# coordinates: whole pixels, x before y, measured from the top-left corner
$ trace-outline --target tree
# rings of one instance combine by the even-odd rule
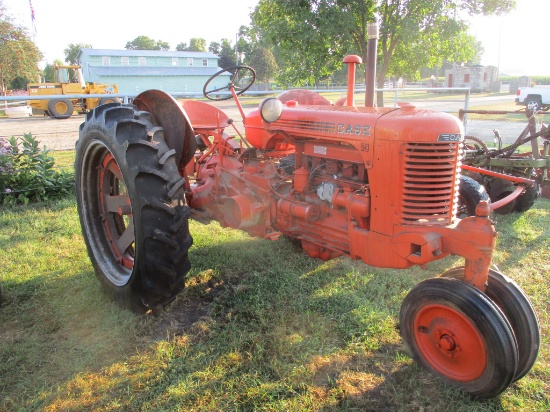
[[[280,0],[261,0],[252,14],[252,24],[258,37],[274,50],[282,70],[277,77],[279,81],[296,85],[307,83],[312,84],[319,79],[325,78],[340,67],[345,50],[349,50],[350,36],[345,33],[337,33],[343,30],[350,31],[336,19],[343,18],[349,25],[350,19],[349,12],[339,12],[340,16],[335,19],[336,13],[329,9],[338,7],[336,3],[323,0],[300,0],[296,1]]]
[[[222,39],[221,44],[219,56],[220,58],[218,63],[220,67],[224,69],[230,67],[235,66],[236,60],[236,54],[234,49],[231,43],[228,39]]]
[[[191,37],[189,46],[184,42],[180,43],[176,46],[176,50],[181,51],[187,51],[206,52],[206,40],[202,38],[192,38]]]
[[[191,38],[189,48],[186,50],[191,51],[202,52],[206,52],[206,40],[202,38]]]
[[[48,63],[45,67],[43,72],[44,78],[46,82],[55,82],[54,65],[63,65],[63,62],[59,59],[55,59],[53,64]]]
[[[245,63],[253,67],[256,72],[256,76],[257,80],[261,83],[268,83],[274,76],[277,71],[278,67],[277,63],[273,54],[269,49],[262,47],[257,47],[251,51],[246,57]]]
[[[78,64],[77,56],[81,48],[92,48],[92,45],[88,44],[80,43],[76,44],[70,43],[64,50],[65,58],[65,62],[66,62],[71,65],[75,65]]]
[[[213,41],[214,42],[211,42],[207,50],[214,54],[219,55],[221,50],[221,44]]]
[[[39,75],[38,62],[42,59],[42,54],[28,35],[26,29],[13,23],[12,19],[6,12],[2,2],[0,0],[0,95],[5,95],[7,87],[14,79],[21,78],[31,80],[36,80]]]
[[[267,42],[282,51],[276,55],[284,62],[286,76],[303,82],[314,77],[321,78],[340,66],[343,55],[353,53],[360,54],[365,63],[367,58],[367,25],[375,20],[376,12],[380,17],[380,38],[378,46],[378,86],[382,87],[385,76],[403,68],[410,73],[416,72],[427,63],[436,64],[446,59],[460,58],[463,62],[473,57],[472,39],[463,36],[467,26],[461,16],[468,14],[501,14],[510,11],[515,5],[516,0],[302,0],[293,2],[286,0],[260,0],[252,16],[253,25],[258,26]]]
[[[129,50],[169,50],[169,43],[159,40],[158,41],[150,38],[147,36],[142,35],[137,37],[133,40],[127,42],[125,48]]]

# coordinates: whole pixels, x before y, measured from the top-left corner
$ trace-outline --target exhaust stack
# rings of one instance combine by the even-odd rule
[[[374,107],[374,96],[376,77],[377,44],[379,37],[379,28],[378,23],[374,22],[368,24],[368,33],[367,54],[366,83],[365,106],[368,107]]]

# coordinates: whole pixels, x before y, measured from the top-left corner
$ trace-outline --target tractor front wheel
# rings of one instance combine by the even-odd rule
[[[500,272],[490,269],[486,291],[486,295],[500,308],[510,323],[517,340],[519,357],[518,362],[518,366],[514,378],[515,382],[527,374],[534,364],[537,358],[540,345],[540,331],[538,318],[530,301],[521,288],[512,280]],[[464,278],[464,267],[458,267],[450,270],[441,275],[443,277],[461,280]]]
[[[184,287],[184,276],[189,271],[188,248],[193,244],[188,228],[189,209],[184,200],[184,179],[179,175],[175,157],[175,150],[169,148],[165,141],[163,129],[154,125],[150,114],[131,107],[112,103],[97,108],[87,114],[86,122],[82,124],[77,144],[75,165],[77,205],[84,238],[95,272],[108,294],[120,304],[140,313],[167,305]]]
[[[512,328],[500,309],[484,294],[470,284],[455,279],[441,278],[425,280],[411,290],[404,300],[400,312],[400,327],[403,338],[415,360],[429,371],[443,378],[476,398],[491,398],[505,390],[513,381],[518,363],[518,351],[515,337]]]

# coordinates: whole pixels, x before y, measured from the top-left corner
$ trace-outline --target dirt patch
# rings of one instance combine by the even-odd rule
[[[26,133],[30,133],[37,138],[41,147],[45,146],[50,150],[73,150],[78,137],[80,124],[85,121],[85,115],[84,114],[74,115],[67,119],[54,119],[46,116],[36,115],[31,117],[15,118],[0,117],[0,137],[22,136]],[[241,116],[235,104],[232,100],[218,102],[211,102],[211,104],[223,111],[227,114],[229,118],[235,120],[235,125],[242,133],[244,129]],[[231,135],[235,134],[231,127],[226,131]],[[246,109],[245,112],[249,111],[251,109]]]

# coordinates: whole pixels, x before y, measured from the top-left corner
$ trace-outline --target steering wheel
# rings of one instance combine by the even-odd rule
[[[214,74],[208,79],[203,88],[203,95],[210,100],[218,101],[227,100],[233,98],[232,94],[224,95],[219,95],[219,92],[225,90],[230,91],[234,89],[237,95],[241,95],[250,88],[255,81],[256,75],[254,69],[248,66],[234,66],[222,70]],[[231,75],[229,83],[226,86],[207,91],[209,84],[215,79],[225,73]]]

